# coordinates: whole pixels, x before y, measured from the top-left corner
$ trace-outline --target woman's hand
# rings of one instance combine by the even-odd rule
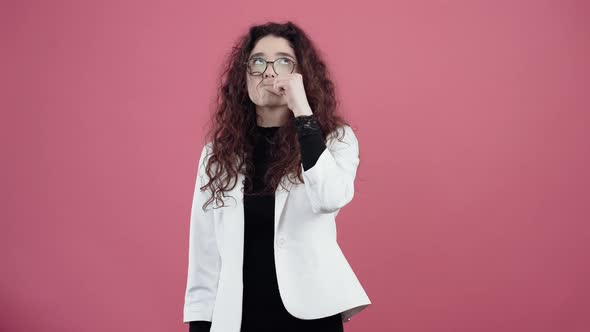
[[[303,83],[302,75],[299,73],[292,73],[288,74],[282,74],[277,76],[272,86],[273,90],[282,95],[286,95],[287,97],[288,108],[293,112],[295,116],[306,115],[311,115],[312,111],[307,99]]]

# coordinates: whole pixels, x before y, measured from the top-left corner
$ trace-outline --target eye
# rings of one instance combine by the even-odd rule
[[[293,61],[287,58],[281,58],[276,61],[278,61],[282,64],[288,64],[292,62]]]
[[[265,62],[265,60],[261,58],[255,58],[251,60],[253,63],[254,64],[264,64]]]

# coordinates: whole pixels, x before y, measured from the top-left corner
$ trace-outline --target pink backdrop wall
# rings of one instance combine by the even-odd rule
[[[0,10],[2,30],[1,215],[0,331],[189,331],[182,321],[191,197],[204,126],[221,60],[237,37],[251,24],[292,18],[315,39],[334,75],[345,115],[357,129],[362,154],[355,200],[338,215],[338,241],[373,302],[372,306],[344,326],[346,331],[590,331],[590,198],[589,75],[590,7],[586,1],[433,1],[334,2],[302,1],[273,2],[119,1],[4,1]]]

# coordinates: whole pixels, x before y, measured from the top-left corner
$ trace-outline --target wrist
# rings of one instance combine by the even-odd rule
[[[305,108],[293,110],[293,113],[295,117],[301,116],[305,116],[312,115],[313,113],[310,107],[305,107]]]

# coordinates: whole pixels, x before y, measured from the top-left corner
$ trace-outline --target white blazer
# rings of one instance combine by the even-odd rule
[[[335,219],[340,209],[352,200],[354,193],[354,182],[359,162],[359,148],[357,139],[351,127],[345,124],[341,128],[346,133],[341,143],[334,132],[326,140],[326,147],[313,167],[303,172],[304,183],[295,185],[283,178],[286,189],[279,185],[275,193],[274,253],[279,291],[285,307],[290,314],[301,319],[316,319],[340,313],[343,322],[348,322],[351,317],[367,307],[371,302],[337,243]],[[239,332],[241,325],[243,283],[242,278],[244,234],[243,185],[244,176],[239,174],[237,183],[224,199],[226,207],[213,209],[214,201],[203,212],[202,205],[210,195],[208,189],[202,192],[198,189],[208,181],[204,168],[213,142],[208,142],[202,149],[197,173],[190,220],[188,270],[183,319],[184,323],[196,320],[212,321],[210,332]]]

